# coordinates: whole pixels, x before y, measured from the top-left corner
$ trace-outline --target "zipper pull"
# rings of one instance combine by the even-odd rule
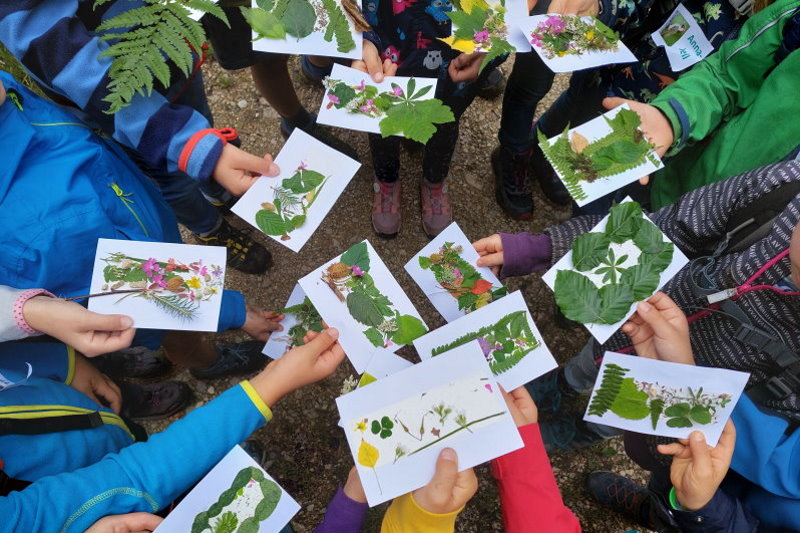
[[[709,304],[712,304],[726,300],[736,295],[738,290],[737,288],[730,288],[706,296]]]

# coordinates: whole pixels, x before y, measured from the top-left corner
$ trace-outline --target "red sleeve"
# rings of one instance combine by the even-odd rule
[[[571,511],[564,505],[548,458],[541,437],[538,424],[531,424],[519,428],[525,447],[492,461],[492,472],[498,481],[505,533],[524,533],[530,531],[531,525],[535,524],[538,532],[545,533],[581,533],[580,523]]]

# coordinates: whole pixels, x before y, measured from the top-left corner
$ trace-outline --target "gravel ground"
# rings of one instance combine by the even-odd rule
[[[265,276],[256,277],[229,270],[226,287],[242,291],[250,301],[269,309],[282,308],[297,279],[357,242],[368,237],[432,329],[445,323],[402,267],[408,259],[428,242],[420,224],[417,185],[420,175],[419,155],[402,155],[404,224],[399,235],[391,241],[375,236],[370,221],[372,171],[365,133],[336,129],[335,134],[358,149],[363,165],[323,224],[298,255],[263,235],[253,233],[272,253],[275,264]],[[329,500],[353,463],[345,438],[337,424],[338,416],[334,402],[343,380],[355,371],[345,362],[332,378],[286,397],[275,409],[275,420],[255,435],[268,447],[267,469],[303,507],[292,523],[299,533],[309,532],[320,522]],[[449,180],[455,218],[468,236],[475,239],[497,232],[536,231],[569,218],[569,209],[553,206],[535,189],[536,212],[532,222],[516,222],[505,216],[495,202],[489,156],[495,145],[500,116],[500,100],[486,101],[478,99],[463,116],[460,136]],[[244,148],[253,153],[277,153],[284,142],[279,131],[278,116],[255,89],[247,71],[232,73],[223,71],[212,61],[204,67],[207,91],[217,126],[237,126]],[[551,459],[566,504],[577,514],[586,532],[622,532],[636,526],[594,504],[584,489],[585,474],[595,470],[614,470],[643,480],[641,472],[626,457],[618,438],[580,452],[554,454]],[[561,330],[552,322],[553,297],[538,274],[509,281],[510,290],[522,289],[543,337],[559,362],[564,362],[584,344],[588,336],[583,329]],[[457,525],[457,532],[502,532],[497,493],[488,466],[477,467],[481,488],[461,515]],[[189,382],[196,392],[198,407],[237,381],[231,380],[196,382],[183,370],[174,377]],[[300,76],[297,58],[290,63],[301,100],[309,110],[318,111],[323,91],[313,87]],[[365,531],[378,532],[385,506],[371,510]],[[543,105],[548,105],[569,80],[561,75]],[[151,431],[161,430],[169,421],[147,424]],[[243,334],[228,334],[221,337],[227,340],[246,340]],[[244,222],[231,216],[234,225],[248,227]]]

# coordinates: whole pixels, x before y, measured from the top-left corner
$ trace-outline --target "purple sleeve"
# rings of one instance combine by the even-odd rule
[[[504,263],[500,273],[501,278],[526,275],[549,268],[551,264],[552,248],[550,237],[546,235],[533,235],[526,232],[516,234],[500,233],[504,257]]]
[[[368,504],[357,502],[349,498],[344,492],[343,487],[340,486],[337,492],[328,507],[322,523],[315,528],[314,533],[360,533],[368,508]]]

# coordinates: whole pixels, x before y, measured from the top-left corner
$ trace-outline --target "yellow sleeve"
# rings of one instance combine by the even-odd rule
[[[388,509],[382,522],[381,533],[454,533],[456,517],[463,508],[449,514],[433,514],[420,507],[413,498],[413,494],[409,493],[394,500]]]

